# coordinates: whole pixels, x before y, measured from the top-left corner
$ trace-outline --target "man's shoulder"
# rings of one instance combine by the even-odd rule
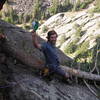
[[[43,42],[41,45],[41,49],[43,50],[47,50],[51,49],[51,45],[47,42]]]
[[[43,42],[41,45],[44,47],[47,47],[48,45],[48,43],[47,42]]]

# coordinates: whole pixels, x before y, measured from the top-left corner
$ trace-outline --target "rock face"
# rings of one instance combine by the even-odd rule
[[[100,100],[94,96],[88,89],[88,88],[83,85],[78,85],[76,84],[70,85],[66,83],[61,82],[61,80],[56,79],[56,77],[51,81],[47,81],[41,77],[35,74],[34,75],[34,71],[28,69],[27,66],[23,66],[23,65],[17,62],[16,65],[14,59],[13,59],[10,57],[9,57],[7,63],[6,61],[7,66],[3,64],[0,65],[0,76],[4,77],[5,75],[5,78],[0,78],[0,90],[2,89],[2,91],[0,91],[0,96],[0,100],[59,100],[91,100]],[[1,82],[2,82],[4,83],[1,84]],[[2,71],[3,69],[4,71],[4,72]]]
[[[18,14],[29,14],[30,13],[31,15],[32,12],[32,8],[33,10],[34,3],[36,3],[36,0],[16,0],[18,1],[14,0],[9,0],[9,4],[13,7],[13,9],[17,11]],[[43,0],[41,1],[42,3],[41,2],[42,7],[45,7],[46,8],[50,6],[51,2],[50,0]]]
[[[37,1],[39,0],[8,0],[8,3],[13,7],[15,11],[17,11],[18,14],[29,14],[30,13],[31,15],[33,7],[36,2]],[[41,8],[43,8],[43,10],[46,9],[52,6],[53,1],[51,0],[42,0],[41,3]],[[77,3],[79,1],[77,0],[69,0],[70,3],[73,4]],[[60,4],[64,4],[65,2],[65,0],[58,0]],[[82,0],[80,0],[80,2],[85,2]],[[46,11],[47,10],[45,10],[45,11]]]
[[[39,32],[42,38],[43,37],[45,39],[44,37],[47,37],[44,35],[46,35],[44,31],[43,32],[44,28],[47,28],[47,30],[54,29],[58,34],[58,42],[57,44],[60,49],[65,52],[65,51],[69,52],[65,49],[67,48],[73,44],[76,47],[80,45],[82,45],[82,44],[87,42],[88,46],[87,45],[87,49],[91,49],[92,48],[97,44],[96,39],[100,37],[100,24],[99,26],[100,20],[100,13],[92,13],[92,14],[88,12],[88,10],[85,11],[75,12],[59,13],[55,15],[50,18],[42,25],[41,26]],[[73,53],[73,57],[78,56],[77,51],[74,51]]]
[[[67,83],[63,83],[60,79],[56,77],[58,76],[54,76],[52,81],[49,81],[38,75],[38,74],[37,70],[33,70],[33,69],[29,67],[24,65],[13,57],[13,52],[11,56],[10,53],[4,52],[0,52],[5,56],[6,60],[2,63],[0,65],[0,100],[60,100],[58,99],[65,100],[98,100],[85,86],[81,85],[74,84],[72,85],[68,85]],[[16,50],[22,49],[24,53],[25,52],[29,54],[29,55],[33,53],[32,52],[28,52],[28,48],[26,48],[27,46],[32,50],[34,51],[36,49],[33,47],[30,47],[31,46],[32,46],[31,42],[31,34],[13,25],[7,23],[3,21],[0,21],[0,28],[4,29],[3,30],[3,33],[7,35],[8,39],[7,38],[8,43],[11,43],[10,46],[12,45],[12,46],[17,48]],[[27,40],[28,38],[28,41],[21,42],[24,40]],[[24,44],[27,43],[29,43],[30,41],[30,45],[28,44]],[[35,55],[33,60],[34,60],[36,56]],[[22,47],[22,43],[24,43],[23,46]],[[24,38],[23,39],[23,40],[20,39]],[[66,58],[66,57],[64,58],[67,60]],[[68,60],[70,61],[70,59]],[[38,53],[39,55],[39,52]]]

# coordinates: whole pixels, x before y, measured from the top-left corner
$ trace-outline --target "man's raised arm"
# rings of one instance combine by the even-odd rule
[[[32,32],[32,36],[33,44],[36,48],[41,49],[41,45],[38,41],[37,37],[38,37],[35,31],[33,30]]]

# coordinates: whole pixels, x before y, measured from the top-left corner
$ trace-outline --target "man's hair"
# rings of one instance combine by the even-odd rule
[[[57,33],[53,30],[52,30],[48,32],[47,35],[47,39],[49,40],[51,35],[52,35],[56,34],[58,37]]]

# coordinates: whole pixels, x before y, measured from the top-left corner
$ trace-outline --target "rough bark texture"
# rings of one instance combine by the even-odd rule
[[[3,53],[6,58],[6,59],[5,63],[1,63],[0,66],[0,100],[91,100],[98,100],[85,86],[81,85],[73,84],[74,85],[69,85],[65,83],[61,82],[61,78],[60,81],[59,81],[56,76],[52,81],[48,81],[39,76],[40,75],[35,74],[36,70],[35,71],[32,69],[37,68],[42,68],[45,62],[43,54],[38,50],[34,48],[32,42],[31,33],[25,31],[13,25],[7,23],[3,21],[0,21],[0,28],[1,28],[3,33],[7,36],[7,40],[5,42],[3,46],[4,51]],[[59,56],[61,64],[63,64],[67,62],[71,62],[72,60],[64,55],[59,49]],[[77,75],[78,76],[75,72],[64,67],[68,72],[73,73],[73,75]],[[40,38],[39,37],[40,42],[42,42],[44,41]],[[90,86],[94,89],[96,89],[92,87],[93,86]]]
[[[79,85],[74,83],[75,84],[70,85],[67,83],[65,83],[60,80],[56,79],[56,77],[54,77],[52,81],[49,81],[35,74],[34,73],[32,70],[28,70],[27,68],[28,67],[23,65],[19,63],[18,62],[15,66],[14,61],[12,58],[8,57],[7,66],[2,64],[2,70],[6,68],[2,74],[3,78],[6,72],[5,80],[4,78],[1,79],[5,81],[1,84],[0,83],[0,89],[1,91],[1,86],[2,84],[3,89],[2,87],[3,92],[0,92],[1,93],[3,94],[1,98],[0,99],[0,100],[91,100],[100,100],[94,96],[88,89],[88,88],[83,85]],[[94,90],[96,89],[92,86],[90,87]],[[3,96],[3,99],[1,99],[2,98]],[[8,71],[9,69],[9,73]]]

